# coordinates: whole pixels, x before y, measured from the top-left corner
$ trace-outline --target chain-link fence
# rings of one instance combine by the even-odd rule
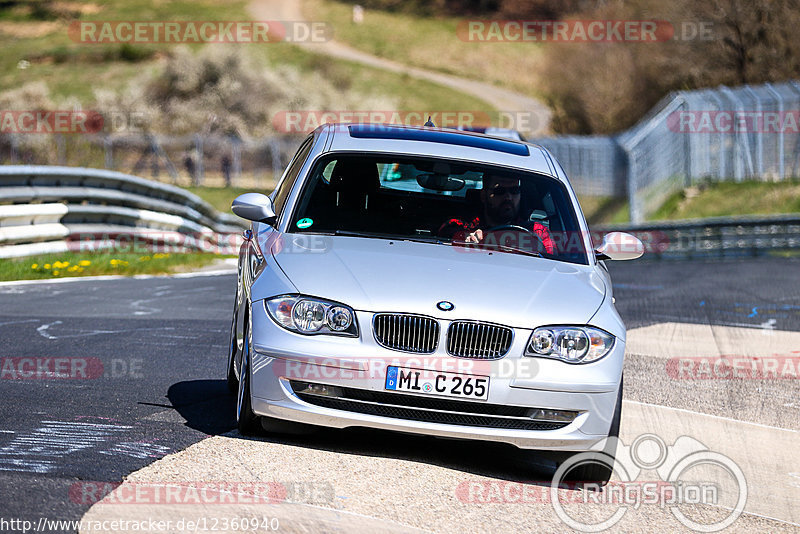
[[[780,180],[800,176],[800,81],[780,84],[679,92],[669,95],[635,126],[617,136],[569,136],[544,138],[533,140],[551,150],[564,167],[579,195],[629,198],[631,222],[642,222],[671,195],[682,188],[704,181]],[[209,135],[165,136],[146,134],[98,134],[87,135],[24,135],[16,134],[0,135],[0,164],[53,164],[111,169],[181,185],[199,185],[271,188],[299,144],[301,137],[286,134],[251,140]]]
[[[673,193],[685,187],[704,181],[780,180],[800,176],[800,82],[739,87],[734,89],[722,86],[713,90],[676,92],[663,99],[648,115],[632,128],[618,136],[598,137],[558,137],[533,140],[552,150],[565,169],[579,194],[611,196],[628,195],[632,222],[641,222],[651,214]]]

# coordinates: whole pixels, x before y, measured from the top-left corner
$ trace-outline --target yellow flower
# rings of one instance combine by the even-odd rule
[[[53,270],[52,273],[54,276],[58,276],[60,275],[60,271],[58,270]]]
[[[140,258],[139,256],[139,261],[149,261],[151,259],[150,256],[141,256]]]
[[[87,260],[83,260],[79,262],[79,265],[82,267],[86,267],[90,265],[91,265],[91,261]]]
[[[74,266],[70,266],[67,270],[70,272],[76,272],[80,267],[76,265],[72,265]]]
[[[31,268],[35,270],[36,270],[40,267],[39,266],[37,263],[33,263],[35,264],[32,264]]]
[[[51,265],[49,264],[45,264],[44,267],[44,269],[48,270],[51,269]]]

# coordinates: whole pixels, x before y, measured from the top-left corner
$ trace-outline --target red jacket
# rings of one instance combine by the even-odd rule
[[[469,234],[479,229],[482,229],[483,225],[480,217],[476,217],[470,221],[464,221],[460,219],[454,218],[447,221],[441,226],[438,232],[440,236],[447,237],[455,241],[464,241]],[[555,245],[551,235],[547,227],[539,222],[526,221],[508,223],[521,226],[535,233],[541,240],[547,253],[552,255],[555,251]]]

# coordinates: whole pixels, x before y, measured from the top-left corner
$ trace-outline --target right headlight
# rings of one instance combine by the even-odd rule
[[[340,304],[302,295],[283,295],[265,300],[265,306],[268,313],[273,320],[283,327],[291,331],[303,334],[328,334],[352,336],[358,336],[358,331],[354,311],[347,306]]]
[[[535,328],[526,347],[525,356],[554,358],[570,363],[588,363],[596,361],[608,354],[613,347],[615,340],[614,336],[604,331],[593,327],[579,326],[549,326]]]

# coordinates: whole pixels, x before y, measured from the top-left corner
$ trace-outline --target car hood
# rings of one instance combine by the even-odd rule
[[[309,235],[283,234],[280,246],[272,245],[270,249],[277,263],[300,293],[341,302],[361,311],[418,313],[443,319],[483,320],[520,328],[528,328],[545,324],[586,324],[599,308],[605,296],[605,283],[592,267],[521,255],[435,244],[352,237],[315,236],[318,240],[309,247]],[[439,301],[450,301],[455,308],[445,313],[435,306]]]

